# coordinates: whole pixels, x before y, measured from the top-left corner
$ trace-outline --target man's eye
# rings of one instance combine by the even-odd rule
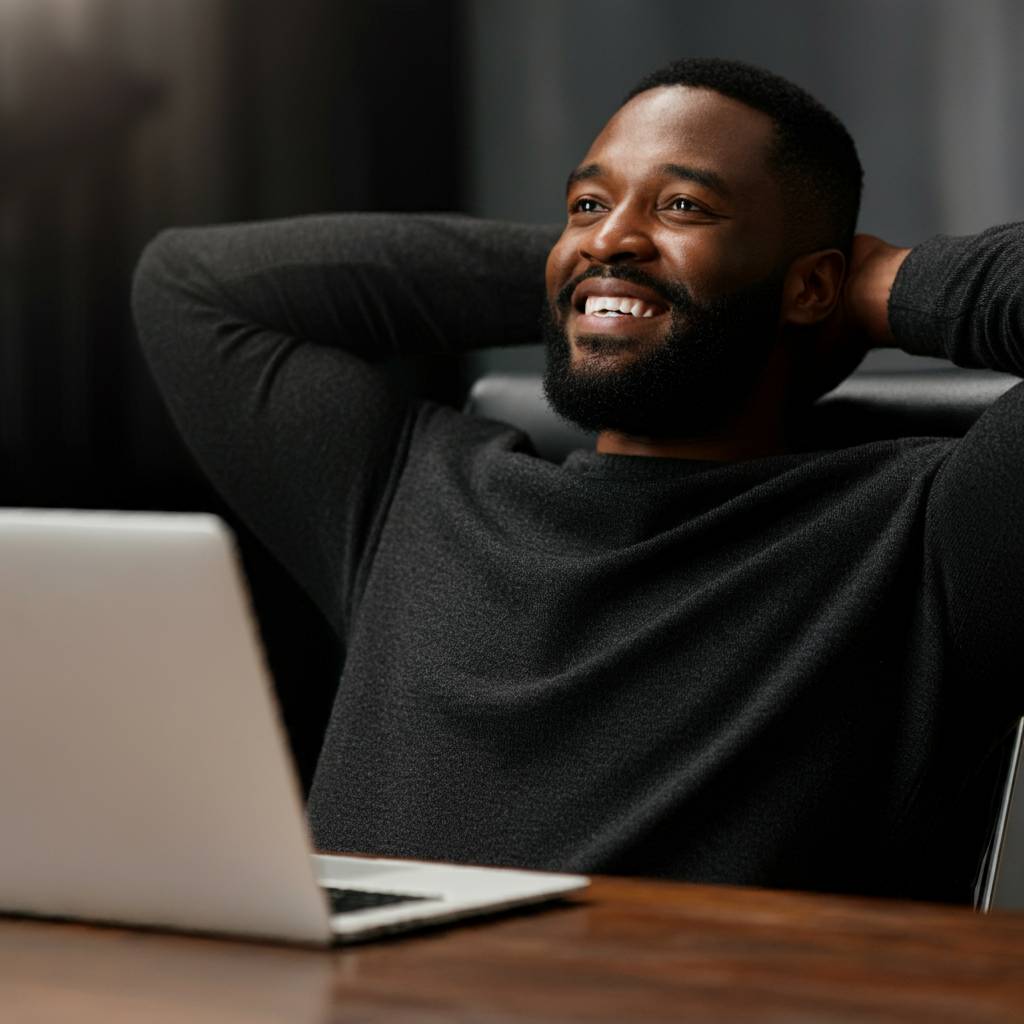
[[[600,203],[595,199],[586,197],[582,197],[574,201],[571,205],[570,210],[574,213],[589,213],[598,212],[602,207]]]
[[[702,208],[693,201],[685,197],[679,196],[672,199],[669,204],[669,208],[675,211],[692,212],[701,212]]]

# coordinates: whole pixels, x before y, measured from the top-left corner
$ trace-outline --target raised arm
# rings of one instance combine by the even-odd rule
[[[386,364],[403,356],[534,342],[543,293],[543,266],[555,229],[497,224],[464,217],[348,214],[234,226],[176,230],[161,234],[144,252],[136,275],[133,304],[142,346],[170,411],[192,452],[222,494],[307,590],[333,623],[347,618],[346,601],[404,455],[403,443],[413,410]]]
[[[978,687],[971,699],[991,703],[991,711],[1016,716],[1024,711],[1024,689],[1019,681],[1023,647],[1019,622],[1024,604],[1024,391],[1019,384],[997,401],[953,449],[937,471],[929,499],[924,544],[948,626],[949,647],[960,659],[964,676]],[[996,227],[970,238],[937,237],[914,249],[897,274],[888,307],[890,324],[896,341],[909,352],[946,357],[961,366],[984,367],[1024,376],[1024,224]]]

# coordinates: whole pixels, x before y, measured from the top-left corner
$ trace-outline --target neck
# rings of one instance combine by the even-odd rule
[[[603,431],[598,435],[596,451],[602,454],[638,456],[726,462],[745,460],[783,454],[787,450],[780,423],[777,428],[752,431],[730,431],[714,436],[666,439],[637,437],[613,431]]]

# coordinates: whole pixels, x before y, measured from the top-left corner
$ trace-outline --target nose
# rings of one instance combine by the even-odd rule
[[[581,236],[579,247],[580,257],[590,263],[610,265],[625,262],[641,262],[652,259],[655,253],[655,247],[641,213],[631,205],[621,204],[595,223],[590,231]]]

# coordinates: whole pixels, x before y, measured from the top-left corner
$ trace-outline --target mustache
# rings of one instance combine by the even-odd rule
[[[570,310],[573,292],[583,281],[593,278],[601,278],[607,280],[618,280],[649,288],[669,305],[684,313],[702,308],[694,299],[688,288],[683,283],[662,281],[645,272],[634,267],[624,265],[608,267],[593,267],[570,280],[557,294],[555,300],[556,308],[563,314]]]

